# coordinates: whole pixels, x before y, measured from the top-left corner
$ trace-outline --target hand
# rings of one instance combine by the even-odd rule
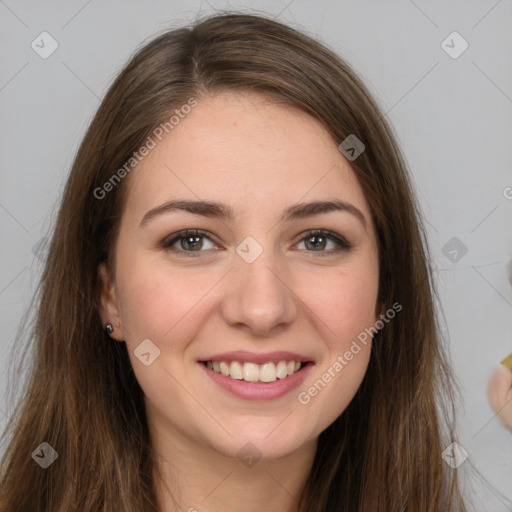
[[[512,431],[512,354],[502,360],[499,366],[493,373],[489,381],[488,390],[488,400],[493,410],[497,413],[501,423],[506,428]]]

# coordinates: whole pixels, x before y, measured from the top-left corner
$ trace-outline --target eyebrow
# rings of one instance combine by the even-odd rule
[[[211,218],[216,218],[232,220],[234,217],[234,212],[232,208],[226,204],[210,201],[182,200],[176,199],[165,203],[150,210],[145,214],[138,227],[143,227],[152,219],[162,214],[178,210]],[[366,230],[367,226],[365,216],[358,208],[351,204],[338,199],[332,199],[325,201],[315,201],[307,203],[299,203],[291,206],[282,211],[279,221],[289,221],[337,211],[350,213],[358,219]]]

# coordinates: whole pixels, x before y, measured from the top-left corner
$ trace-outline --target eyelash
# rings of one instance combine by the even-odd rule
[[[160,243],[160,248],[169,251],[177,253],[181,253],[187,257],[197,257],[205,250],[191,251],[185,251],[185,250],[172,247],[174,243],[182,239],[192,236],[199,236],[212,240],[205,231],[193,229],[195,230],[185,230],[165,238]],[[307,231],[305,234],[297,243],[301,243],[306,239],[313,236],[320,236],[332,241],[338,245],[339,249],[328,251],[305,251],[307,252],[318,253],[321,257],[335,254],[339,252],[351,250],[352,246],[345,238],[340,236],[333,232],[321,229]]]

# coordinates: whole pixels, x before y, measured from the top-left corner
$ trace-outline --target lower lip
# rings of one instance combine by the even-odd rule
[[[230,378],[207,368],[204,364],[199,362],[199,364],[211,379],[224,389],[241,398],[248,400],[267,400],[279,398],[285,395],[302,384],[314,365],[313,363],[309,362],[300,370],[289,376],[269,383],[249,382]]]

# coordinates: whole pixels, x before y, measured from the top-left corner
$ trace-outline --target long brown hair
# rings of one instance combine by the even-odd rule
[[[347,64],[324,45],[300,31],[262,16],[226,12],[196,22],[192,27],[169,30],[138,50],[110,87],[84,137],[67,180],[35,302],[36,318],[32,329],[20,329],[19,339],[26,337],[33,342],[25,387],[2,439],[11,438],[1,465],[1,512],[40,512],[157,511],[154,476],[155,458],[149,439],[142,391],[136,379],[124,343],[113,342],[103,330],[98,312],[97,267],[104,260],[113,276],[112,253],[126,196],[127,176],[109,186],[106,198],[97,192],[121,169],[146,142],[157,127],[182,105],[218,91],[241,90],[257,92],[307,112],[326,127],[337,145],[353,134],[365,144],[365,150],[351,165],[370,205],[378,236],[380,264],[379,300],[388,308],[397,301],[403,307],[397,318],[386,324],[374,340],[369,365],[359,391],[344,412],[319,437],[316,457],[300,504],[306,512],[361,511],[465,511],[457,472],[442,459],[442,452],[456,437],[454,407],[457,389],[437,322],[435,289],[423,222],[408,172],[392,130],[365,86]],[[55,462],[43,470],[30,456],[45,441],[59,454]]]

